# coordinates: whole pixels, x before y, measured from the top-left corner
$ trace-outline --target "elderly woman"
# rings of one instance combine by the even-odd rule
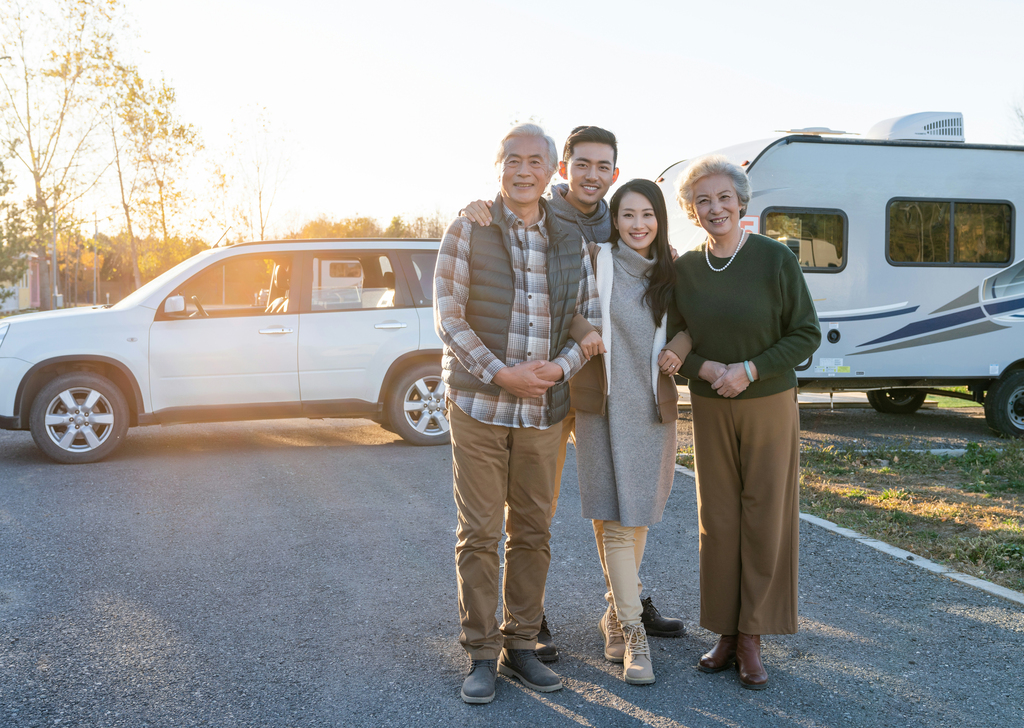
[[[744,231],[739,224],[752,194],[745,171],[716,154],[696,159],[677,180],[677,199],[689,218],[708,232],[705,244],[677,258],[674,298],[679,317],[670,331],[688,329],[694,347],[680,369],[689,382],[692,407],[700,539],[700,625],[722,636],[714,648],[702,656],[697,667],[705,672],[719,672],[736,662],[742,687],[762,690],[769,682],[760,657],[760,634],[791,634],[797,631],[799,421],[794,367],[812,355],[821,339],[815,310],[797,259],[786,246],[767,237]]]

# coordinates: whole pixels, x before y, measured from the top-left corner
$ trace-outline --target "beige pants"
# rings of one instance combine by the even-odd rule
[[[721,399],[691,396],[700,536],[700,574],[701,626],[717,634],[791,634],[797,631],[799,516],[799,418],[795,388],[778,394],[749,400]]]
[[[605,596],[613,604],[620,624],[640,624],[642,608],[640,597],[642,586],[639,581],[638,574],[642,560],[649,527],[624,527],[617,521],[603,521],[595,520],[593,522],[606,583],[610,596]]]
[[[547,429],[498,427],[476,421],[450,402],[448,410],[452,441],[454,496],[458,511],[456,562],[461,629],[460,642],[473,659],[496,659],[503,645],[511,649],[534,649],[542,618],[544,589],[550,560],[550,524],[555,486],[556,452],[560,436],[559,425]],[[503,524],[507,535],[502,596],[503,619],[500,630],[495,615],[498,606],[499,550]]]

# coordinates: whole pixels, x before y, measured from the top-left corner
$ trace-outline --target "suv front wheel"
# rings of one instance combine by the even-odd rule
[[[61,463],[72,464],[94,462],[107,456],[121,444],[129,427],[129,410],[121,390],[105,377],[90,372],[76,371],[60,375],[43,387],[33,402],[30,413],[30,430],[35,443],[47,456]]]
[[[386,410],[391,428],[406,441],[414,445],[444,445],[450,442],[449,424],[445,407],[445,386],[442,380],[440,364],[422,363],[414,366],[402,373],[391,387],[387,395]]]

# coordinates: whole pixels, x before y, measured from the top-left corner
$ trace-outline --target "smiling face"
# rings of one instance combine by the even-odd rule
[[[534,209],[547,186],[554,171],[550,164],[549,148],[544,138],[538,137],[515,137],[509,140],[500,169],[501,194],[505,204],[510,210],[521,218],[526,219],[529,215],[524,213]]]
[[[588,214],[593,212],[617,178],[619,172],[614,163],[615,151],[610,145],[596,142],[580,142],[573,147],[569,161],[559,163],[560,176],[568,181],[569,189],[565,196],[567,201],[583,213]]]
[[[739,225],[741,204],[732,180],[727,174],[716,174],[700,178],[693,186],[693,204],[701,227],[716,240],[726,242],[740,231]]]
[[[631,248],[645,257],[650,257],[651,247],[655,241],[658,230],[658,224],[653,204],[643,195],[637,192],[630,191],[625,193],[620,202],[614,222],[622,241]]]

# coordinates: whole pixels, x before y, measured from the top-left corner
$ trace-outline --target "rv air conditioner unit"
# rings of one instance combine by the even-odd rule
[[[964,142],[962,113],[956,112],[922,112],[880,121],[873,126],[866,135],[868,139]]]

